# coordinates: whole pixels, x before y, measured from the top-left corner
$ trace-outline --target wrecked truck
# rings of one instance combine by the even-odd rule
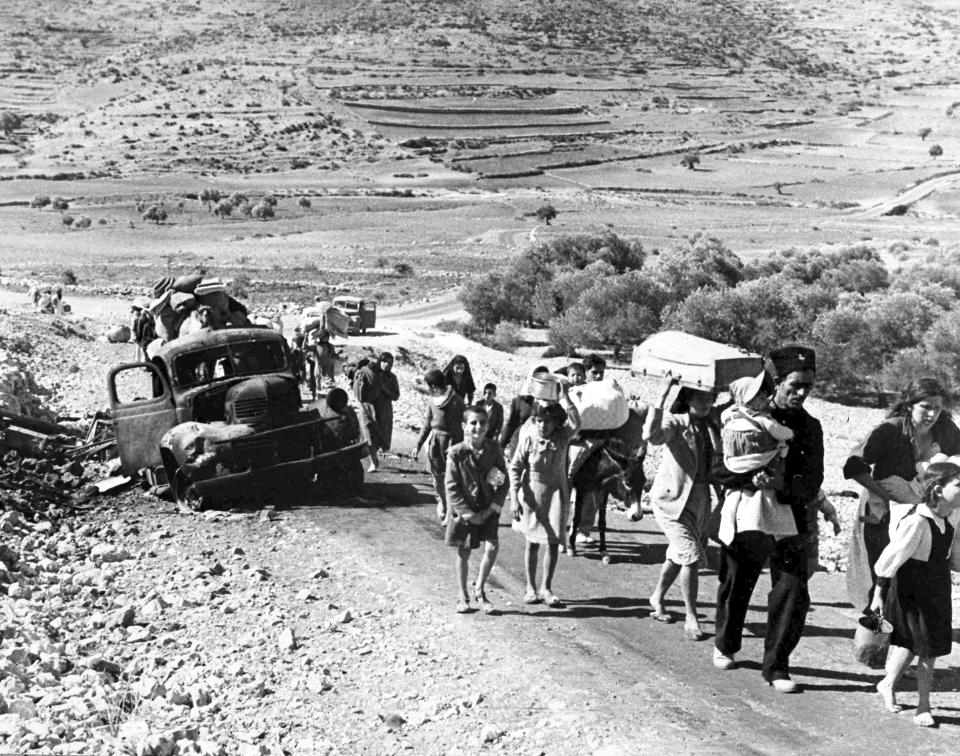
[[[304,407],[287,344],[279,332],[266,328],[233,328],[202,331],[166,342],[149,362],[128,363],[112,368],[108,375],[108,391],[119,455],[125,475],[143,474],[150,483],[168,483],[174,500],[194,510],[235,500],[275,500],[315,494],[321,496],[357,493],[363,486],[364,469],[361,459],[368,453],[355,410],[344,401],[327,403],[326,398]]]

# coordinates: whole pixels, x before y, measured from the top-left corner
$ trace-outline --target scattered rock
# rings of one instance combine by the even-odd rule
[[[298,646],[298,642],[292,629],[288,628],[284,628],[280,633],[278,639],[278,644],[281,650],[286,651],[290,651],[295,650]]]

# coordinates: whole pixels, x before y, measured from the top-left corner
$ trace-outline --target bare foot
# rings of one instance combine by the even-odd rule
[[[936,722],[929,711],[919,713],[914,716],[914,722],[917,726],[924,727],[932,727],[936,726]]]
[[[897,713],[902,711],[902,707],[897,704],[895,694],[892,685],[884,680],[881,680],[876,686],[877,691],[883,700],[886,710],[892,713]]]
[[[652,610],[651,614],[656,615],[662,615],[666,613],[662,603],[662,597],[655,594],[649,597],[648,601]]]

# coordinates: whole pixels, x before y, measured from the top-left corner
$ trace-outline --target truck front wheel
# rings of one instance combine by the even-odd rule
[[[184,473],[178,470],[174,478],[172,486],[172,493],[177,504],[182,507],[187,508],[193,511],[201,511],[209,507],[210,503],[209,498],[198,494],[195,488]]]

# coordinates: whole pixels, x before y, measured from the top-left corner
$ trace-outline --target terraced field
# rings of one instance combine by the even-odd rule
[[[90,280],[144,282],[159,259],[206,265],[280,286],[293,277],[305,288],[342,284],[394,299],[454,282],[529,242],[536,208],[549,202],[560,212],[555,224],[537,235],[613,228],[659,246],[693,231],[708,231],[748,255],[793,245],[833,245],[870,237],[878,241],[951,236],[956,213],[952,179],[941,181],[903,216],[868,218],[867,210],[956,165],[956,32],[960,11],[949,1],[867,0],[854,6],[806,1],[687,0],[646,2],[360,0],[187,2],[92,0],[67,12],[54,0],[7,0],[0,11],[0,106],[22,118],[0,142],[0,271],[51,275],[66,257]],[[207,188],[280,198],[276,219],[215,218],[198,197]],[[69,231],[56,213],[26,209],[34,194],[61,195],[93,222],[83,233]],[[169,210],[165,224],[145,224],[141,208],[158,203]],[[390,275],[395,263],[415,260],[413,280]],[[688,153],[700,157],[695,171],[679,164]],[[928,154],[935,142],[944,155]]]

